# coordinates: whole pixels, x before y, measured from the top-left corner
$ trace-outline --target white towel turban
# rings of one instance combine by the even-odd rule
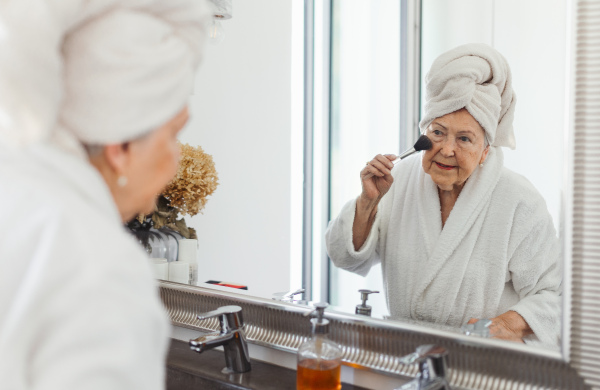
[[[195,71],[200,60],[210,9],[202,0],[21,0],[0,3],[0,145],[23,146],[54,137],[58,134],[66,133],[84,143],[97,144],[117,143],[133,139],[160,126],[175,116],[185,105],[192,91]]]
[[[499,52],[487,45],[478,43],[462,45],[439,56],[434,62],[425,79],[426,85],[425,107],[423,117],[420,123],[420,128],[423,133],[434,119],[464,108],[478,121],[485,131],[488,142],[493,146],[502,146],[515,149],[516,145],[513,128],[513,122],[516,97],[511,85],[512,81],[511,72],[507,62]]]

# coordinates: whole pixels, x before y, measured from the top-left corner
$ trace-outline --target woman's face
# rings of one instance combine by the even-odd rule
[[[129,143],[130,161],[127,171],[128,183],[125,187],[129,193],[129,204],[133,214],[132,217],[140,213],[149,213],[153,211],[157,196],[172,179],[176,173],[180,156],[180,150],[177,140],[177,136],[189,119],[187,106],[172,119],[156,130],[146,136]]]
[[[433,147],[424,154],[422,161],[422,166],[425,172],[430,175],[432,179],[442,191],[460,191],[463,185],[480,163],[484,161],[490,148],[485,146],[485,134],[482,128],[466,109],[462,109],[433,120],[425,133],[432,141]]]

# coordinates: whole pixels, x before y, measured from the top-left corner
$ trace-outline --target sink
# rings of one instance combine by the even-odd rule
[[[269,390],[277,390],[296,389],[296,371],[286,368],[251,359],[252,369],[245,373],[226,373],[224,352],[211,350],[199,354],[190,350],[187,342],[172,339],[167,360],[167,390],[194,390],[198,389],[209,390],[227,390],[232,389],[239,390],[246,389]],[[367,390],[361,387],[343,383],[342,390]]]

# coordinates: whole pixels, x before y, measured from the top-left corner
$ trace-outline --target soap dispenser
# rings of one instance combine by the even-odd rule
[[[358,292],[362,294],[361,295],[362,304],[357,305],[355,309],[355,313],[361,315],[371,316],[372,307],[366,304],[368,297],[369,294],[375,293],[379,293],[379,291],[375,291],[363,289],[362,289]]]
[[[316,318],[311,319],[312,327],[312,337],[301,345],[298,351],[297,376],[297,390],[341,390],[341,362],[342,352],[338,345],[328,339],[329,321],[324,318],[324,313],[327,303],[314,303],[315,310],[305,314],[306,317],[316,312]]]

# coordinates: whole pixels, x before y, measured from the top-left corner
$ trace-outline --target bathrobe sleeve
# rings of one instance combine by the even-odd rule
[[[508,248],[509,263],[508,268],[514,289],[521,300],[509,309],[517,312],[524,318],[534,332],[535,337],[526,338],[526,343],[556,346],[560,343],[562,277],[561,254],[560,242],[556,234],[552,220],[548,213],[543,198],[536,202],[519,205],[514,216],[511,243]]]
[[[378,251],[379,238],[385,236],[381,230],[381,219],[384,197],[378,207],[378,211],[374,222],[366,241],[358,251],[354,250],[354,245],[352,241],[353,235],[352,229],[355,215],[356,205],[356,198],[345,204],[337,218],[330,222],[326,232],[326,245],[328,254],[335,266],[345,270],[353,272],[363,276],[367,275],[372,266],[380,262],[380,257]]]

